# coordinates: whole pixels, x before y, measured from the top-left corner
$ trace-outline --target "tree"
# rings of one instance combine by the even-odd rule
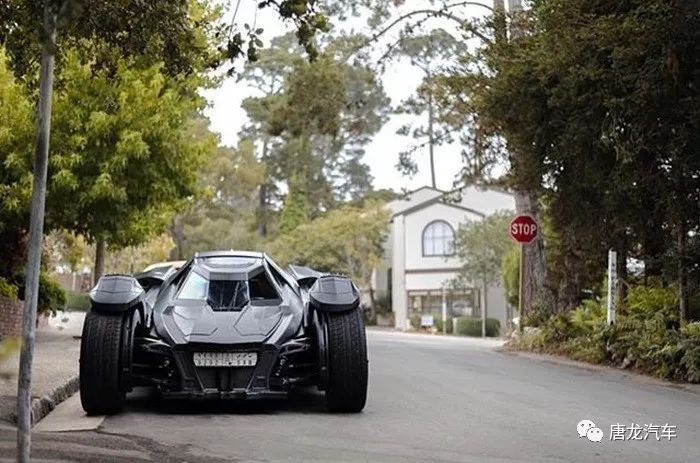
[[[160,262],[168,261],[171,250],[174,248],[174,243],[171,237],[166,233],[154,238],[142,244],[123,248],[109,254],[105,260],[105,266],[112,273],[133,274],[142,271],[149,265]]]
[[[435,84],[441,68],[448,60],[465,53],[467,49],[466,44],[456,39],[449,33],[443,29],[435,29],[424,35],[411,35],[403,38],[396,49],[398,54],[409,58],[412,65],[420,70],[423,75],[422,83],[415,95],[403,101],[397,109],[398,113],[410,114],[418,117],[427,114],[427,124],[414,127],[410,123],[403,126],[396,132],[401,135],[411,135],[418,143],[417,147],[401,152],[398,166],[400,170],[406,174],[416,174],[417,168],[413,156],[418,147],[428,146],[432,187],[436,188],[435,162],[434,155],[435,147],[444,143],[452,143],[453,139],[452,134],[454,125],[439,124],[441,120],[446,120],[450,116],[438,114],[439,108],[435,100]]]
[[[140,47],[126,47],[126,52],[143,52],[145,44],[157,43],[161,52],[167,52],[178,45],[177,41],[160,40],[153,41],[149,39],[164,30],[173,29],[173,24],[163,21],[162,17],[143,15],[142,2],[116,6],[125,8],[100,17],[99,6],[91,11],[90,15],[78,15],[84,3],[78,0],[45,0],[42,5],[24,0],[18,0],[0,9],[1,29],[0,43],[5,43],[14,36],[28,45],[35,43],[40,45],[42,58],[39,85],[39,103],[37,107],[37,130],[28,247],[25,308],[23,319],[23,345],[20,360],[20,372],[18,386],[18,462],[30,461],[30,387],[38,288],[45,203],[55,55],[57,48],[57,25],[64,25],[71,19],[79,18],[78,23],[88,26],[83,28],[74,23],[73,37],[90,39],[106,30],[105,24],[110,24],[113,19],[125,35],[110,30],[107,37],[115,47],[122,43],[129,43],[133,31],[148,38]],[[298,27],[298,39],[313,58],[315,50],[313,41],[314,31],[328,29],[325,16],[315,13],[315,2],[311,0],[283,0],[279,2],[262,1],[259,6],[277,5],[281,17],[294,20]],[[198,19],[186,8],[173,8],[172,2],[158,3],[166,6],[165,14],[172,10],[180,14],[177,24],[196,25]],[[224,54],[232,59],[242,53],[241,33],[237,33],[228,39]],[[151,16],[156,22],[152,28],[132,29],[132,20]],[[254,59],[258,43],[257,30],[249,34],[248,58]],[[178,5],[190,6],[189,0],[182,0]],[[13,49],[23,50],[21,46]]]
[[[194,115],[203,107],[204,101],[194,95],[199,79],[193,77],[177,79],[165,76],[158,65],[142,69],[135,68],[128,59],[119,59],[116,73],[110,73],[85,62],[76,51],[65,54],[65,62],[59,78],[63,88],[56,100],[55,109],[54,149],[51,161],[52,173],[49,188],[51,193],[47,204],[49,221],[53,226],[67,228],[97,244],[95,279],[103,273],[105,248],[107,244],[116,248],[142,243],[163,231],[186,199],[195,194],[197,186],[197,172],[214,150],[216,139],[210,134],[193,136]]]
[[[32,135],[32,103],[28,92],[14,76],[9,66],[8,59],[4,49],[0,48],[0,120],[0,181],[0,242],[4,243],[0,248],[0,277],[9,278],[20,268],[24,260],[23,249],[13,244],[23,242],[26,238],[27,205],[31,194],[31,178],[27,175],[27,160],[31,158]]]
[[[512,215],[511,211],[505,211],[486,217],[482,220],[468,222],[460,226],[455,237],[455,252],[461,263],[457,285],[478,283],[482,289],[483,306],[482,315],[482,336],[485,336],[485,321],[487,317],[487,296],[488,287],[499,280],[501,276],[502,263],[504,259],[515,246],[509,237],[507,231]]]
[[[263,185],[265,198],[260,198],[259,218],[265,217],[265,229],[270,219],[269,209],[273,206],[294,204],[295,208],[303,203],[307,216],[312,218],[346,200],[362,197],[372,188],[367,166],[361,161],[365,146],[384,121],[388,110],[388,100],[371,69],[357,62],[353,67],[341,61],[352,39],[332,41],[312,64],[291,55],[289,38],[280,38],[271,49],[262,53],[260,62],[249,65],[243,79],[264,90],[263,97],[249,98],[244,104],[252,123],[241,135],[262,138],[262,153],[257,156],[267,166],[267,178]],[[285,194],[296,198],[292,201],[284,200]]]
[[[240,137],[260,141],[259,161],[263,164],[269,164],[270,152],[274,149],[273,140],[268,123],[270,109],[279,96],[284,86],[285,77],[292,71],[298,54],[295,44],[295,40],[292,34],[287,34],[273,39],[270,47],[262,51],[256,61],[246,63],[243,71],[238,78],[238,82],[244,82],[249,86],[260,92],[261,96],[247,98],[242,105],[246,112],[250,122],[241,132]],[[277,189],[276,183],[268,171],[265,181],[258,186],[258,204],[256,213],[257,231],[259,236],[263,238],[267,236],[272,219],[271,209]]]
[[[256,235],[256,191],[265,179],[265,165],[256,160],[253,142],[244,140],[235,148],[219,147],[214,156],[201,172],[198,181],[203,194],[195,200],[193,205],[175,218],[170,228],[176,245],[174,258],[185,259],[195,252],[220,248],[243,249],[255,249],[260,247],[260,237]]]
[[[372,272],[377,266],[384,252],[383,245],[388,232],[389,215],[381,203],[370,202],[362,207],[346,206],[334,210],[307,223],[300,224],[288,233],[281,235],[270,244],[271,252],[281,264],[290,264],[307,265],[324,272],[341,273],[349,276],[363,289],[368,290],[373,311],[373,303],[374,291],[371,285]]]
[[[234,22],[229,24],[221,21],[222,7],[209,0],[127,0],[116,2],[87,2],[83,0],[48,0],[48,4],[57,15],[59,28],[66,26],[65,33],[58,36],[57,45],[58,49],[84,47],[108,64],[113,57],[139,55],[148,65],[160,60],[165,63],[164,71],[170,75],[189,74],[220,67],[225,60],[234,60],[243,56],[253,61],[257,58],[261,44],[259,35],[264,31],[247,26],[241,31]],[[8,50],[18,76],[32,72],[45,34],[41,29],[44,3],[31,0],[9,0],[0,5],[0,41]],[[315,36],[317,31],[326,32],[330,25],[314,0],[287,0],[275,1],[263,0],[255,8],[274,7],[281,18],[295,23],[298,42],[313,59],[317,54]]]
[[[698,173],[695,102],[697,25],[692,2],[598,2],[541,0],[533,3],[533,9],[510,18],[512,30],[517,21],[518,34],[511,40],[485,46],[480,59],[491,71],[462,78],[483,124],[507,140],[511,168],[510,185],[533,194],[517,196],[546,209],[549,283],[554,299],[544,306],[553,311],[564,311],[578,304],[585,291],[597,288],[604,270],[606,249],[616,249],[622,278],[626,279],[627,256],[645,260],[645,274],[678,281],[681,319],[687,317],[689,296],[688,271],[694,267],[689,260],[688,241],[697,230]]]

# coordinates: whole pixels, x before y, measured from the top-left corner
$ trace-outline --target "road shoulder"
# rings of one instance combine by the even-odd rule
[[[618,368],[606,365],[599,365],[570,359],[566,357],[549,354],[544,354],[525,351],[520,351],[509,349],[505,347],[498,347],[494,350],[504,355],[520,357],[544,363],[594,372],[607,373],[615,374],[625,378],[629,378],[646,383],[678,390],[681,390],[695,394],[700,395],[700,384],[695,384],[674,382],[650,376],[630,370]]]

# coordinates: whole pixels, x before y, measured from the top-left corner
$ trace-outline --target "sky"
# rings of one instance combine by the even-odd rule
[[[399,152],[416,144],[410,137],[398,136],[395,130],[415,116],[394,115],[388,121],[367,146],[364,161],[369,167],[374,180],[374,188],[388,188],[396,191],[411,190],[430,184],[430,171],[427,147],[416,152],[415,159],[418,165],[418,173],[412,177],[403,176],[395,167]],[[242,82],[236,82],[235,76],[227,79],[217,88],[202,92],[210,103],[205,113],[211,122],[211,129],[220,134],[222,145],[237,145],[238,133],[247,121],[246,113],[241,109],[241,103],[246,97],[256,95],[255,91]],[[391,99],[392,106],[398,105],[400,101],[414,93],[422,77],[406,60],[391,61],[381,76],[385,91]],[[257,0],[242,0],[235,21],[240,25],[247,23],[264,29],[263,42],[267,45],[270,39],[293,30],[293,24],[285,23],[269,8],[260,10],[255,16],[253,6]],[[436,146],[436,182],[438,188],[448,190],[452,188],[456,175],[461,167],[461,148],[456,143],[450,146]],[[347,22],[335,27],[370,32],[361,18],[353,18]],[[433,19],[425,25],[429,28],[440,27],[454,30],[453,26],[443,20]],[[480,16],[487,10],[477,7],[468,7],[463,12],[468,16]],[[426,6],[430,2],[422,0],[408,0],[412,8]],[[397,37],[398,29],[392,34],[387,34],[385,44]],[[226,7],[227,11],[232,12],[236,8]],[[400,8],[396,14],[402,14]]]

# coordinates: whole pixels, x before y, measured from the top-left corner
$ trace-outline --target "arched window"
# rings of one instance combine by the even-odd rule
[[[450,256],[454,254],[454,230],[450,224],[441,220],[437,220],[428,224],[423,231],[422,242],[422,248],[423,256]]]

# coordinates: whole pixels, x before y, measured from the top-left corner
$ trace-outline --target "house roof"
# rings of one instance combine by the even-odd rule
[[[424,186],[407,194],[407,198],[390,202],[388,206],[392,213],[392,218],[401,215],[407,215],[435,204],[441,204],[466,211],[482,217],[489,215],[499,210],[514,208],[513,196],[500,190],[471,187],[462,188],[447,192],[428,186]],[[459,201],[450,200],[449,195],[459,194]]]
[[[479,216],[483,218],[487,215],[483,213],[457,203],[450,202],[446,200],[441,196],[423,201],[409,208],[403,210],[399,212],[393,214],[392,217],[403,215],[408,215],[416,211],[421,210],[432,205],[437,204],[442,204],[446,206],[463,210],[474,214]]]

